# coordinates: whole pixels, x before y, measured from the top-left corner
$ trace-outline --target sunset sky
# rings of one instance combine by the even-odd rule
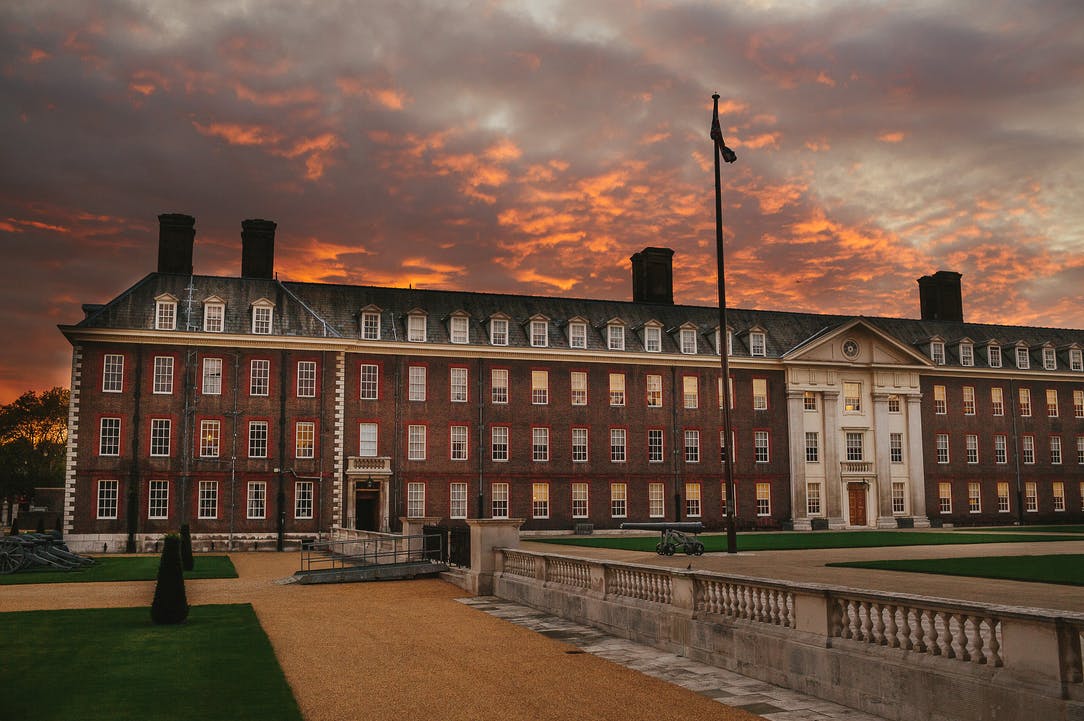
[[[195,273],[238,275],[241,219],[261,217],[277,221],[276,267],[282,279],[630,299],[629,255],[651,244],[675,249],[675,301],[716,303],[710,94],[719,92],[723,131],[739,162],[723,167],[728,300],[738,307],[917,317],[917,278],[942,268],[963,273],[965,320],[1083,328],[1084,318],[1084,5],[1078,0],[1043,2],[663,1],[371,2],[83,2],[37,0],[0,3],[0,304],[0,401],[69,381],[71,348],[55,327],[80,321],[82,302],[106,302],[156,268],[158,213],[181,212],[196,216]]]

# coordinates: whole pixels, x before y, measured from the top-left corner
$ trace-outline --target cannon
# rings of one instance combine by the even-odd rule
[[[0,537],[0,574],[10,574],[24,569],[50,567],[67,571],[93,564],[94,560],[72,553],[61,539],[49,534],[29,533],[13,536]]]
[[[704,544],[696,538],[696,534],[703,532],[704,528],[703,524],[699,522],[654,522],[650,523],[622,523],[620,529],[658,531],[661,535],[660,541],[656,547],[656,554],[670,556],[680,549],[688,555],[702,555],[705,549]]]

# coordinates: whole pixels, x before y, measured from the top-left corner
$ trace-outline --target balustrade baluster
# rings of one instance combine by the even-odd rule
[[[894,605],[887,605],[884,610],[885,616],[884,635],[881,643],[895,649],[899,644],[898,633],[898,628],[896,619],[897,607]]]

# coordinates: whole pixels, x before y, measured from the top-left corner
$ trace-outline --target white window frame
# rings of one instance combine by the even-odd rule
[[[965,416],[972,416],[976,414],[975,388],[972,386],[963,386],[962,391],[963,402],[962,405],[962,411]]]
[[[1015,349],[1015,353],[1016,365],[1018,369],[1030,369],[1030,353],[1029,348],[1025,345],[1018,345]]]
[[[503,405],[508,403],[509,387],[509,373],[508,369],[499,368],[491,369],[491,404]]]
[[[1002,387],[991,387],[991,412],[993,416],[1004,416],[1004,392]]]
[[[101,417],[99,425],[99,456],[115,457],[120,455],[122,418],[118,417]]]
[[[945,344],[941,341],[932,341],[930,347],[930,356],[933,363],[938,366],[945,365]]]
[[[531,370],[531,405],[548,405],[549,393],[549,372],[546,370]]]
[[[510,428],[507,426],[491,426],[491,460],[494,462],[507,462],[509,459],[509,446]]]
[[[169,480],[150,480],[148,484],[148,495],[147,516],[148,520],[163,520],[168,519],[169,503]]]
[[[469,319],[465,316],[452,316],[450,319],[450,342],[453,344],[469,344]]]
[[[981,499],[981,488],[978,482],[972,481],[968,483],[968,513],[975,514],[981,513],[982,508]]]
[[[844,399],[843,412],[847,414],[858,414],[862,413],[862,386],[861,382],[853,381],[844,381],[842,385]],[[854,393],[854,395],[848,395],[849,391]]]
[[[297,421],[295,424],[295,459],[311,459],[315,457],[315,446],[316,440],[315,423],[311,421]]]
[[[587,349],[587,324],[583,322],[571,322],[569,325],[569,347],[577,349]]]
[[[359,457],[377,457],[379,445],[379,424],[374,422],[361,422],[359,425]]]
[[[199,519],[204,520],[213,520],[218,518],[218,481],[199,481],[197,503],[197,514]]]
[[[1066,511],[1065,485],[1063,481],[1053,481],[1051,486],[1053,505],[1053,510],[1056,512],[1062,512]]]
[[[269,446],[269,422],[264,420],[252,420],[249,422],[248,435],[248,458],[267,458]]]
[[[112,479],[102,479],[97,481],[96,506],[96,519],[116,519],[118,514],[119,498],[119,481]]]
[[[221,395],[222,387],[223,362],[222,358],[207,357],[203,359],[201,391],[203,395]]]
[[[573,427],[571,430],[571,454],[573,463],[584,463],[589,461],[589,429],[586,427]]]
[[[408,365],[408,401],[417,402],[423,402],[427,400],[427,370],[426,366],[420,365]]]
[[[965,434],[965,444],[966,460],[967,464],[978,464],[979,460],[979,455],[978,434]]]
[[[249,396],[258,396],[262,397],[269,396],[270,376],[270,361],[266,359],[252,359],[250,362],[250,379]]]
[[[609,405],[613,407],[626,406],[625,373],[608,373],[609,385]]]
[[[974,357],[973,344],[963,342],[959,344],[958,350],[960,359],[960,365],[964,367],[974,367]]]
[[[589,484],[585,482],[573,482],[571,485],[571,510],[572,518],[577,519],[589,518]]]
[[[316,395],[317,371],[317,363],[314,361],[297,361],[296,393],[298,398],[314,398]]]
[[[754,462],[758,464],[766,464],[770,462],[770,435],[768,430],[754,430]]]
[[[123,391],[124,359],[124,354],[103,354],[102,393],[119,393]]]
[[[407,338],[408,342],[426,342],[427,338],[427,316],[423,314],[415,313],[407,315]]]
[[[755,486],[757,517],[767,517],[771,516],[771,484],[767,482],[757,482]]]
[[[807,516],[818,517],[822,515],[821,483],[818,481],[810,481],[806,483]]]
[[[257,304],[252,306],[252,317],[251,330],[252,334],[267,335],[271,334],[273,326],[273,306],[266,304]]]
[[[1027,481],[1025,484],[1025,512],[1038,512],[1037,485],[1036,481]]]
[[[490,319],[490,344],[494,346],[507,346],[509,343],[509,324],[507,319],[500,318]]]
[[[294,496],[294,518],[297,520],[308,520],[313,518],[314,506],[314,485],[312,481],[303,481],[299,480],[295,481]]]
[[[154,361],[152,394],[159,395],[170,395],[173,393],[174,359],[172,356],[155,356]]]
[[[359,365],[359,400],[379,400],[380,368],[379,364],[365,363]]]
[[[663,405],[663,391],[662,376],[655,374],[648,374],[646,377],[646,397],[647,407],[652,408],[661,408]]]
[[[618,324],[612,323],[607,325],[607,349],[613,351],[621,351],[625,350],[625,326]]]
[[[906,514],[906,484],[902,481],[893,481],[891,488],[891,497],[892,511],[893,515],[902,515]]]
[[[683,408],[688,409],[696,409],[699,405],[699,378],[695,375],[682,375]]]
[[[758,378],[752,378],[753,410],[768,410],[768,382],[767,378]]]
[[[449,431],[449,460],[454,461],[465,461],[469,460],[469,437],[468,426],[464,425],[451,425]]]
[[[361,338],[364,340],[370,340],[377,341],[381,340],[381,330],[380,313],[376,311],[363,311],[361,314]]]
[[[948,433],[935,433],[936,459],[936,463],[941,464],[946,464],[950,463],[950,442]]]
[[[683,449],[684,463],[700,463],[700,431],[696,429],[685,429],[683,432]]]
[[[1024,465],[1035,465],[1035,436],[1030,434],[1021,435],[1021,460]]]
[[[987,347],[987,358],[989,367],[994,368],[1002,368],[1003,360],[1000,346],[996,344],[989,344]]]
[[[951,483],[945,482],[938,482],[938,503],[939,513],[944,514],[952,514],[952,490]]]
[[[662,463],[664,460],[664,431],[661,429],[653,428],[647,430],[648,448],[648,463]]]
[[[1059,416],[1059,401],[1057,391],[1057,389],[1046,389],[1045,393],[1047,410],[1047,417],[1056,418]]]
[[[945,385],[933,385],[934,413],[937,415],[947,415],[947,391]]]
[[[220,454],[221,440],[221,421],[212,419],[205,419],[200,421],[199,456],[203,458],[218,458]]]
[[[246,506],[246,518],[252,520],[260,520],[266,518],[267,504],[267,485],[266,481],[250,481],[247,483]]]
[[[408,424],[408,460],[417,461],[424,461],[427,457],[427,426],[420,424]]]
[[[155,318],[155,330],[171,331],[176,330],[177,314],[177,302],[174,300],[161,299],[156,301]]]
[[[610,514],[612,518],[627,518],[627,484],[618,482],[616,483],[610,483]]]
[[[1084,350],[1080,349],[1069,349],[1069,360],[1070,370],[1077,372],[1084,371]]]
[[[587,372],[581,371],[570,371],[570,403],[574,406],[586,406],[588,403],[588,376]]]
[[[1051,465],[1061,465],[1063,460],[1062,451],[1062,444],[1061,437],[1057,435],[1053,435],[1049,437],[1049,455]]]
[[[465,519],[467,516],[468,500],[468,484],[464,482],[451,482],[449,485],[449,518],[454,519]]]
[[[648,502],[649,518],[665,518],[665,495],[664,484],[659,482],[652,482],[648,484]]]
[[[1011,508],[1009,483],[1005,481],[998,481],[996,484],[997,508],[999,513],[1007,513],[1011,512]]]
[[[548,322],[543,320],[532,320],[530,323],[530,345],[533,347],[548,347]]]
[[[411,518],[425,517],[426,495],[426,488],[425,483],[419,482],[407,482],[407,516]]]
[[[662,352],[662,333],[661,328],[654,326],[648,326],[644,328],[644,344],[646,352]]]
[[[759,331],[752,331],[750,334],[750,356],[761,357],[766,356],[766,333]]]
[[[679,335],[680,343],[680,350],[682,354],[697,354],[697,334],[695,329],[686,328],[682,328]]]
[[[623,428],[610,428],[610,459],[611,463],[625,463],[627,460],[627,429]]]
[[[819,432],[815,431],[807,431],[804,433],[805,443],[805,463],[820,463],[819,442]]]
[[[995,464],[999,465],[1003,464],[1007,464],[1007,436],[1004,434],[995,434],[993,438],[994,444],[994,448]]]
[[[1043,369],[1052,371],[1057,369],[1056,352],[1054,348],[1048,347],[1043,347]]]
[[[548,519],[550,516],[550,504],[549,483],[543,482],[537,482],[532,484],[532,517],[535,519]]]
[[[149,454],[152,457],[169,457],[171,449],[171,441],[172,423],[171,419],[165,418],[152,418],[150,424],[150,431]]]
[[[491,484],[491,517],[497,519],[507,519],[509,516],[509,484],[506,482],[495,482]]]
[[[549,427],[531,427],[532,449],[532,462],[548,462],[550,459],[549,446]]]
[[[225,314],[225,303],[214,301],[216,302],[205,302],[203,308],[204,313],[203,324],[203,331],[218,333],[224,332]]]
[[[890,464],[901,464],[904,462],[903,447],[903,432],[890,432]]]
[[[690,518],[700,518],[702,511],[702,506],[701,483],[697,482],[687,482],[685,485],[685,499],[686,511],[685,515]]]

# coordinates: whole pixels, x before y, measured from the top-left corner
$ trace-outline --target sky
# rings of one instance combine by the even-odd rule
[[[673,247],[676,303],[716,304],[714,189],[710,127],[713,92],[719,92],[722,132],[739,160],[722,168],[728,304],[736,307],[917,318],[917,278],[942,269],[961,272],[966,321],[1084,328],[1084,6],[1079,0],[902,2],[730,0],[716,2],[597,0],[483,2],[236,0],[227,2],[18,0],[0,4],[0,328],[0,400],[70,382],[71,347],[56,328],[82,319],[81,304],[107,302],[156,268],[159,213],[180,212],[196,216],[195,273],[239,275],[241,220],[261,217],[277,221],[276,266],[280,279],[630,300],[630,255],[648,246]]]

